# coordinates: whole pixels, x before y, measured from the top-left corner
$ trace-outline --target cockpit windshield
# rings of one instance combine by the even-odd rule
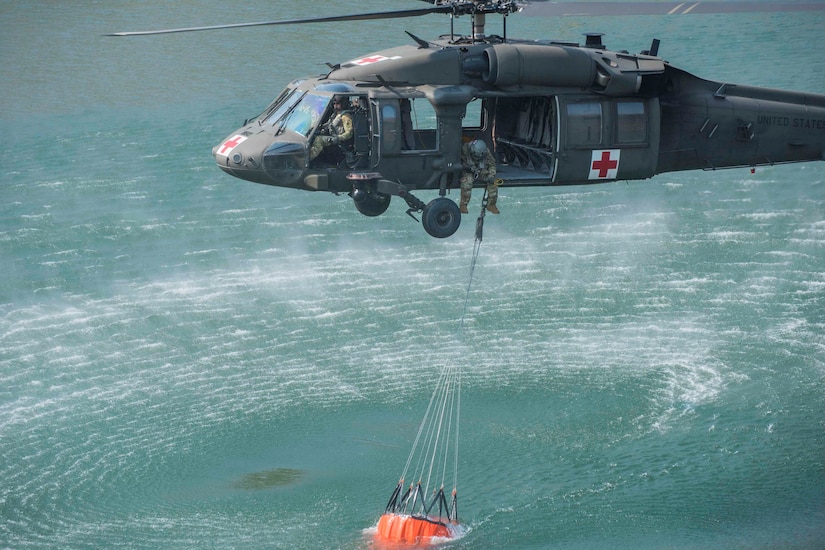
[[[300,100],[302,93],[294,89],[287,89],[272,104],[265,115],[264,124],[275,124]]]
[[[283,119],[279,124],[281,131],[286,130],[308,136],[321,119],[326,109],[332,98],[328,95],[321,95],[310,92],[301,97],[296,105],[291,96],[284,104],[284,106],[289,103],[294,106]],[[267,119],[277,123],[278,118],[274,118],[276,113]],[[276,112],[281,110],[279,107]]]

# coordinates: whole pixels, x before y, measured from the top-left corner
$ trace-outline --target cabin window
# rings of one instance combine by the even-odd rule
[[[567,104],[567,135],[568,145],[573,146],[592,146],[602,144],[602,108],[601,103],[595,102],[585,102],[581,103]]]
[[[402,131],[402,149],[418,151],[423,150],[434,150],[438,148],[437,131],[438,120],[434,109],[428,100],[421,98],[416,99],[404,99],[400,100]]]
[[[386,151],[397,151],[398,137],[397,127],[398,119],[398,109],[396,104],[392,103],[388,103],[381,107],[381,115],[382,129],[381,136],[383,149]]]
[[[617,143],[645,143],[648,141],[647,128],[647,119],[645,107],[645,103],[638,101],[617,102]]]
[[[482,100],[478,99],[475,99],[467,104],[465,115],[462,120],[462,127],[466,130],[481,130],[483,127],[483,117]]]

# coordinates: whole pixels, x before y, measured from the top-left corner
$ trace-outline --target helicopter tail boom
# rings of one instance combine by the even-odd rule
[[[663,87],[674,92],[662,94],[662,138],[657,172],[765,165],[822,160],[825,153],[825,95],[730,84],[700,79],[684,71],[670,67],[664,76]]]

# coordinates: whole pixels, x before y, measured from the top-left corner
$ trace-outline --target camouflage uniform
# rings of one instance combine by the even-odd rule
[[[329,135],[320,135],[315,138],[310,149],[310,161],[316,158],[328,145],[345,143],[353,138],[354,133],[353,128],[353,121],[351,113],[345,110],[334,115],[327,125],[329,131]]]
[[[460,179],[461,196],[460,201],[460,208],[462,213],[467,213],[467,206],[470,201],[474,182],[478,180],[485,183],[487,187],[488,202],[487,206],[488,210],[494,213],[498,213],[496,206],[498,191],[498,187],[495,183],[496,169],[494,157],[484,145],[483,152],[479,157],[477,150],[473,151],[473,141],[462,145],[461,160],[463,169]]]

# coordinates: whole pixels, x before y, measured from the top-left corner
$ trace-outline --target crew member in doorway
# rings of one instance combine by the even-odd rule
[[[321,135],[316,136],[310,149],[310,161],[318,157],[325,148],[334,145],[341,145],[345,146],[351,143],[354,135],[352,114],[349,110],[349,99],[345,96],[334,96],[333,103],[334,112],[329,121],[325,124]]]
[[[462,173],[460,179],[461,194],[460,203],[460,213],[468,213],[467,206],[470,201],[474,182],[481,181],[486,184],[488,197],[487,210],[494,214],[498,214],[499,210],[496,205],[498,192],[498,186],[495,178],[496,174],[495,160],[483,140],[475,139],[463,145],[461,153]]]

